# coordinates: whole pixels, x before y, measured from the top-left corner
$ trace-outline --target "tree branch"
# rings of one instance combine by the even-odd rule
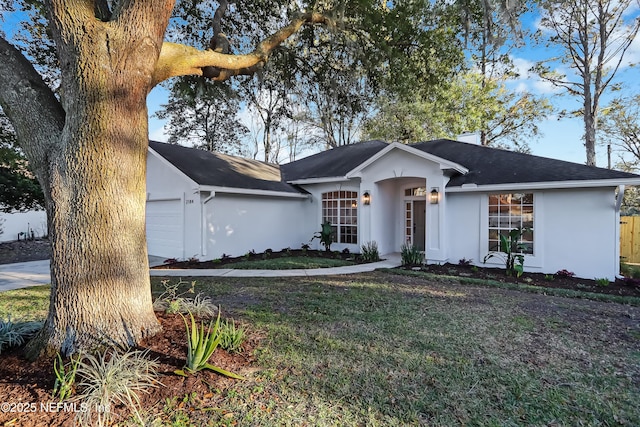
[[[17,135],[19,143],[41,183],[47,182],[48,172],[47,160],[53,143],[61,133],[65,122],[65,113],[60,103],[30,62],[13,46],[0,36],[0,104],[5,113],[12,123]]]
[[[153,84],[155,85],[169,78],[184,75],[203,75],[203,67],[215,67],[220,69],[220,74],[212,79],[217,80],[224,80],[234,75],[243,74],[254,72],[264,64],[273,50],[307,24],[331,24],[330,18],[325,15],[317,13],[306,13],[293,20],[289,24],[258,44],[257,48],[249,54],[239,55],[224,54],[210,50],[203,51],[186,45],[165,42],[162,47],[160,55],[154,74]]]

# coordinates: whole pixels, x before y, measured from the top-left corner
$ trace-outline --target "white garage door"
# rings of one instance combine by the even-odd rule
[[[184,256],[184,233],[183,204],[181,199],[174,199],[168,200],[148,200],[146,206],[146,229],[148,249],[149,255],[171,258],[182,259]]]

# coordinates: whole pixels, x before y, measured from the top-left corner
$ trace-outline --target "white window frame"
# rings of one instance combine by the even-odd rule
[[[524,266],[526,270],[528,267],[541,268],[543,261],[544,235],[543,231],[544,227],[543,217],[542,213],[544,209],[544,193],[527,190],[523,191],[511,190],[506,190],[482,194],[480,202],[480,236],[479,243],[480,263],[489,252],[489,196],[497,194],[533,193],[533,219],[534,223],[533,250],[533,255],[525,254],[525,259]],[[493,257],[485,263],[492,267],[504,267],[504,262],[497,257]]]
[[[341,245],[358,245],[359,239],[358,208],[359,210],[359,192],[356,190],[336,190],[332,191],[326,191],[321,193],[321,216],[323,224],[328,219],[327,212],[330,208],[325,205],[325,202],[332,201],[337,202],[336,211],[336,216],[330,215],[331,219],[335,217],[336,221],[330,221],[334,232],[334,242]],[[348,227],[355,228],[355,232],[349,234],[355,238],[355,242],[345,242],[341,240],[345,237],[342,232],[341,227]],[[352,223],[343,223],[343,212],[349,211]],[[341,206],[342,202],[350,201],[352,206]],[[338,193],[338,197],[333,199],[333,193]],[[324,195],[330,195],[326,199]],[[341,193],[345,193],[344,198]],[[354,209],[356,213],[351,213]]]

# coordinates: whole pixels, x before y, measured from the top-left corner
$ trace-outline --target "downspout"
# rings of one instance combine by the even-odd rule
[[[616,199],[614,219],[615,221],[615,240],[616,244],[614,254],[615,276],[620,276],[620,211],[624,196],[625,186],[620,184],[618,187],[618,193]]]
[[[215,197],[215,193],[213,190],[208,197],[201,202],[201,217],[202,221],[201,230],[201,252],[204,258],[207,254],[207,247],[206,243],[207,237],[207,220],[205,214],[205,204]]]

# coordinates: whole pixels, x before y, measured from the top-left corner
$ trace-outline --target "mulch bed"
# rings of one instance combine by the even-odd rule
[[[73,405],[66,409],[56,406],[58,402],[51,397],[55,379],[52,359],[40,359],[34,362],[29,362],[23,359],[23,348],[13,348],[1,354],[0,373],[0,426],[29,426],[33,427],[46,426],[76,426]],[[196,393],[198,401],[191,404],[201,408],[217,406],[225,390],[232,386],[237,380],[227,378],[208,370],[201,371],[186,378],[175,374],[175,370],[183,368],[187,351],[186,344],[185,326],[181,317],[176,314],[156,313],[164,330],[141,343],[139,349],[149,349],[149,358],[159,361],[159,380],[164,386],[149,389],[149,393],[138,393],[143,408],[149,409],[153,407],[159,415],[167,399],[175,398],[180,399],[187,394]],[[216,350],[211,359],[212,364],[242,375],[252,372],[254,359],[252,355],[258,344],[259,336],[250,334],[241,353],[231,354],[221,349]],[[113,421],[121,421],[129,416],[128,411],[121,407],[115,407]]]
[[[557,288],[605,294],[640,297],[640,280],[634,279],[628,279],[624,280],[620,279],[610,283],[606,286],[599,285],[595,280],[585,279],[555,274],[552,280],[544,274],[540,273],[525,273],[520,277],[510,276],[506,275],[504,269],[492,268],[480,268],[469,265],[447,264],[440,265],[429,265],[421,268],[420,270],[435,274],[473,278],[509,283],[516,283],[547,288]]]
[[[305,257],[335,259],[347,260],[357,264],[366,263],[359,254],[352,254],[347,251],[343,252],[335,251],[292,249],[285,249],[280,251],[275,251],[267,250],[262,253],[251,252],[242,256],[234,257],[223,255],[220,259],[201,261],[196,258],[181,261],[174,259],[169,259],[165,260],[163,265],[154,267],[156,269],[210,269],[233,268],[233,264],[240,262],[265,260],[292,257]]]

